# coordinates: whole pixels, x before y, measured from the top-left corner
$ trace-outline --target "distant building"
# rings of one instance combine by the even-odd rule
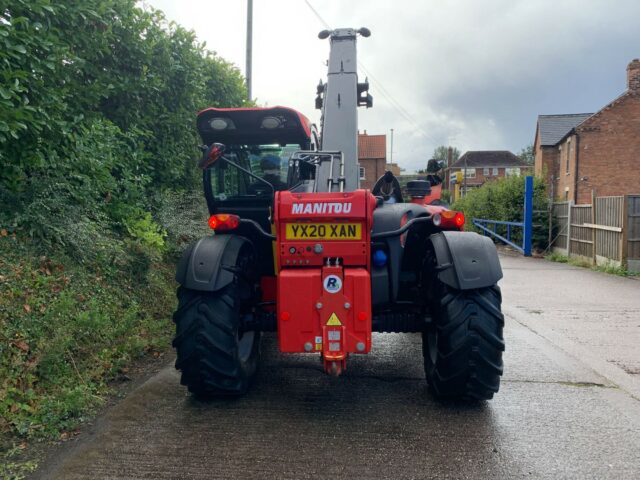
[[[368,135],[365,129],[364,133],[359,133],[358,138],[358,153],[360,181],[361,188],[367,189],[371,189],[379,177],[383,175],[389,166],[386,162],[386,135]]]
[[[463,172],[463,176],[466,176],[466,187],[468,190],[482,186],[486,181],[505,177],[527,173],[531,170],[531,166],[522,161],[519,157],[509,151],[467,151],[455,162],[449,168],[451,177],[457,172]],[[461,186],[463,196],[465,187]]]
[[[573,201],[577,203],[590,203],[593,190],[599,196],[611,196],[638,193],[640,189],[640,60],[635,59],[627,66],[627,91],[594,114],[539,115],[534,143],[535,172],[546,179],[548,186],[552,188],[556,199]]]

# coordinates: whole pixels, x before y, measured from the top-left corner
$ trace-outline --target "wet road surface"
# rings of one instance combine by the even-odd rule
[[[611,478],[640,478],[640,390],[636,391],[638,376],[632,372],[640,354],[630,345],[640,330],[640,282],[531,259],[502,257],[505,278],[502,282],[506,320],[505,373],[500,391],[492,401],[473,406],[437,403],[428,393],[424,378],[419,334],[375,334],[372,355],[350,358],[347,372],[338,379],[324,375],[317,356],[279,355],[274,335],[264,338],[261,368],[253,388],[244,398],[203,403],[192,399],[179,384],[179,375],[170,364],[102,417],[66,455],[45,465],[35,478],[93,479],[322,478]],[[589,295],[589,289],[606,290],[610,284],[617,296],[601,302]],[[542,288],[554,291],[552,302],[535,297]],[[577,281],[576,292],[563,286],[569,278]],[[591,314],[593,304],[599,305],[600,315]],[[619,349],[610,343],[624,342]]]

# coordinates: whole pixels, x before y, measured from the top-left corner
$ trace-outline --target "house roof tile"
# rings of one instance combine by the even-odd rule
[[[465,161],[468,168],[483,167],[525,167],[530,166],[510,151],[467,151],[455,162],[451,166],[451,168],[465,168]]]
[[[567,135],[570,131],[592,115],[592,113],[583,113],[579,114],[542,115],[538,115],[538,128],[540,132],[541,146],[551,146],[555,145]]]

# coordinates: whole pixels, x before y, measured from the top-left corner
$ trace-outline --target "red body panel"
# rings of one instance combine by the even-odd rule
[[[285,353],[310,352],[323,353],[326,359],[343,360],[349,352],[366,353],[370,351],[371,343],[371,316],[370,277],[368,271],[363,268],[345,268],[332,266],[320,268],[296,268],[284,269],[280,272],[278,280],[278,335],[280,350]],[[323,282],[328,276],[339,276],[343,287],[335,293],[330,293],[323,288]],[[330,338],[329,332],[341,333]],[[359,342],[363,344],[361,349],[357,348]],[[310,344],[311,348],[305,348],[305,344]]]
[[[277,300],[278,334],[280,350],[284,352],[312,352],[321,353],[326,363],[344,362],[349,353],[368,353],[371,347],[370,235],[375,199],[368,191],[359,190],[348,193],[325,193],[299,194],[283,191],[276,194],[275,220],[277,232],[277,250],[279,270],[277,281]],[[327,229],[344,224],[360,225],[360,239],[287,239],[287,224],[298,226],[312,224],[326,224]]]
[[[424,198],[424,203],[429,205],[432,201],[436,200],[440,200],[441,196],[442,187],[442,183],[437,185],[432,185],[431,188],[431,193],[425,197]]]

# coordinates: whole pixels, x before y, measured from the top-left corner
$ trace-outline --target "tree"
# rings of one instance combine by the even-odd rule
[[[442,145],[435,148],[433,153],[432,158],[439,160],[447,161],[448,155],[448,146]],[[455,147],[451,147],[452,149],[452,163],[458,160],[461,155],[461,153],[459,149]]]
[[[519,158],[524,162],[530,165],[534,164],[534,157],[533,144],[529,144],[528,146],[524,147],[518,155]]]
[[[448,153],[448,149],[452,148],[452,158],[451,163],[452,163],[458,160],[461,154],[459,149],[455,147],[450,147],[448,146],[442,145],[435,148],[431,157],[429,157],[433,159],[445,161],[445,169],[447,165]],[[417,170],[417,174],[426,174],[427,172],[426,168]]]

